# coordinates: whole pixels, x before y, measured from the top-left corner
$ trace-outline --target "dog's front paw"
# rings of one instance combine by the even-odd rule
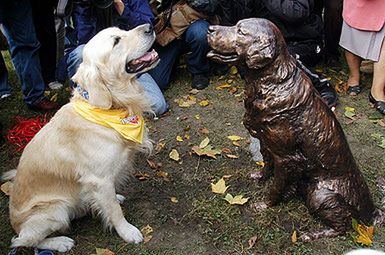
[[[260,212],[265,210],[269,207],[268,206],[265,202],[257,202],[252,204],[251,203],[251,208],[258,212]]]
[[[126,228],[119,232],[119,234],[123,240],[127,242],[128,243],[135,243],[135,244],[139,243],[143,241],[143,236],[139,229],[131,225],[130,226]]]

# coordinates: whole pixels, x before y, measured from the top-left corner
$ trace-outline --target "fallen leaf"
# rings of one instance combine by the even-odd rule
[[[204,107],[208,105],[209,105],[209,101],[207,100],[203,100],[198,104],[203,107]]]
[[[236,142],[238,141],[234,141],[231,143],[235,146],[240,147],[241,146],[240,143]]]
[[[263,168],[265,165],[266,164],[262,161],[257,161],[255,162],[257,166],[259,166]]]
[[[44,91],[44,96],[48,97],[50,95],[51,91],[47,90]]]
[[[375,133],[371,134],[371,136],[372,137],[378,140],[382,138],[382,135],[378,133]]]
[[[152,234],[154,230],[153,229],[150,225],[145,225],[147,226],[142,227],[140,230],[143,235],[144,240],[142,241],[145,243],[149,242],[152,238],[153,237]]]
[[[157,154],[165,147],[166,143],[165,142],[164,143],[165,139],[160,139],[157,144],[155,148],[155,153]]]
[[[198,146],[196,146],[192,147],[193,152],[197,154],[199,156],[203,156],[203,155],[216,159],[216,156],[214,155],[221,154],[221,150],[217,149],[213,149],[211,145],[208,145],[204,148],[203,149]]]
[[[196,104],[196,99],[193,95],[190,95],[186,96],[181,97],[183,98],[175,99],[174,102],[178,103],[179,107],[186,108],[191,106],[195,104]]]
[[[150,167],[150,168],[154,169],[158,168],[158,165],[152,160],[146,159],[148,160],[146,160],[148,164]]]
[[[245,204],[248,200],[250,198],[243,198],[243,195],[237,195],[234,197],[229,193],[225,196],[224,200],[225,200],[229,203],[233,205],[234,204],[241,205]]]
[[[199,128],[199,132],[202,134],[209,134],[209,130],[206,128]]]
[[[231,154],[226,154],[227,157],[233,159],[238,159],[239,157],[239,156]]]
[[[241,137],[236,135],[231,135],[226,137],[232,141],[238,141],[242,139],[245,139]]]
[[[230,187],[225,185],[225,181],[223,177],[218,181],[218,182],[214,184],[215,183],[211,183],[211,188],[213,193],[220,194],[224,194],[228,188],[228,187]]]
[[[190,139],[190,135],[189,134],[185,134],[184,138],[188,140]]]
[[[225,175],[221,178],[226,179],[227,179],[233,176],[231,175]]]
[[[190,130],[191,128],[191,126],[189,125],[185,127],[184,126],[184,131],[186,131],[186,132]]]
[[[175,161],[179,161],[180,159],[180,157],[178,151],[176,149],[172,149],[169,155],[169,157]]]
[[[377,145],[381,148],[384,149],[385,149],[385,138],[382,138],[381,142]]]
[[[189,93],[195,95],[199,93],[199,90],[197,89],[193,89],[189,91]]]
[[[149,179],[149,177],[150,177],[148,173],[137,172],[136,174],[135,172],[135,177],[139,178],[138,179],[138,180],[143,181]]]
[[[234,80],[232,79],[228,79],[227,82],[228,83],[230,84],[233,83]]]
[[[231,86],[231,85],[227,83],[224,83],[216,87],[216,90],[223,90],[227,88],[230,88]]]
[[[55,102],[57,102],[58,97],[58,93],[55,93],[50,99],[50,101]]]
[[[238,73],[237,67],[235,66],[231,66],[230,70],[230,74],[235,75]]]
[[[207,137],[203,140],[202,140],[199,146],[199,148],[203,149],[204,148],[210,143],[210,139]]]
[[[195,119],[199,120],[200,119],[200,115],[198,114],[197,114],[193,117],[195,117]]]
[[[115,253],[109,250],[110,249],[96,248],[96,254],[90,254],[93,255],[114,255]]]
[[[5,195],[9,196],[13,185],[14,184],[10,181],[8,181],[4,183],[0,186],[0,189]]]
[[[178,135],[176,138],[177,141],[179,142],[183,142],[183,138],[182,137]]]
[[[378,120],[378,124],[382,127],[385,127],[385,123],[384,120],[380,120],[379,122]]]
[[[170,181],[169,177],[169,173],[162,171],[157,171],[156,174],[157,177],[161,177],[162,178],[166,181]]]
[[[357,219],[356,221],[353,217],[352,221],[352,225],[353,229],[359,234],[354,236],[354,241],[357,243],[368,246],[372,245],[373,241],[374,228],[373,226],[369,226],[369,227],[363,224],[358,224]]]
[[[231,149],[227,148],[222,148],[222,152],[226,154],[231,154],[232,153]]]
[[[255,244],[258,239],[258,236],[255,236],[251,237],[248,241],[249,248],[248,246],[247,250],[249,250],[253,248]]]
[[[236,93],[238,89],[235,87],[233,87],[228,90],[230,94],[235,94]]]
[[[296,243],[297,241],[297,235],[296,230],[294,230],[291,236],[291,239],[292,243]]]
[[[171,202],[174,203],[178,203],[178,199],[175,197],[170,197]]]
[[[350,118],[348,119],[352,119],[354,120],[355,115],[356,117],[355,109],[351,107],[345,107],[345,111],[344,113],[345,117]]]

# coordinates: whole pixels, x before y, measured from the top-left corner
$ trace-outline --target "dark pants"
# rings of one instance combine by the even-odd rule
[[[337,59],[340,55],[339,50],[339,41],[341,33],[343,17],[342,19],[342,12],[343,0],[315,0],[315,9],[318,15],[322,18],[322,13],[324,9],[323,21],[324,23],[325,43],[324,52],[326,56],[337,57]]]
[[[187,60],[187,66],[188,70],[192,75],[208,73],[210,68],[208,60],[206,56],[209,50],[209,46],[207,40],[207,34],[209,23],[204,20],[198,20],[191,24],[184,34],[183,34],[181,39],[176,39],[164,47],[157,45],[154,49],[158,52],[160,59],[160,63],[153,69],[149,71],[150,74],[162,90],[165,90],[169,85],[172,70],[178,59],[182,53],[189,52]]]
[[[39,41],[40,45],[39,55],[43,79],[46,84],[55,81],[56,59],[56,35],[54,13],[54,8],[58,2],[52,0],[48,1],[44,0],[30,0],[32,8],[33,18],[36,34]]]

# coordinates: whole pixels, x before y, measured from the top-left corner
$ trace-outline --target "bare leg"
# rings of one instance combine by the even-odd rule
[[[347,83],[349,87],[351,87],[356,86],[360,84],[360,70],[359,70],[362,59],[361,58],[346,50],[345,51],[345,55],[349,69],[349,77]],[[357,95],[356,91],[349,94],[352,96],[353,96]]]
[[[379,60],[378,62],[374,62],[373,83],[372,82],[371,92],[374,99],[378,101],[384,101],[385,103],[385,95],[384,91],[385,87],[385,43],[383,43],[382,46]]]

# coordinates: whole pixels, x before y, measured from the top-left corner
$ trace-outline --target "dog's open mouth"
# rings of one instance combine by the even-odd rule
[[[239,56],[235,53],[224,53],[218,52],[214,50],[212,50],[208,52],[207,57],[215,61],[223,63],[231,63],[236,62],[239,60]]]
[[[146,68],[151,66],[160,59],[157,52],[153,49],[152,51],[146,53],[142,56],[136,59],[132,60],[126,64],[126,72],[129,73],[137,73]]]

